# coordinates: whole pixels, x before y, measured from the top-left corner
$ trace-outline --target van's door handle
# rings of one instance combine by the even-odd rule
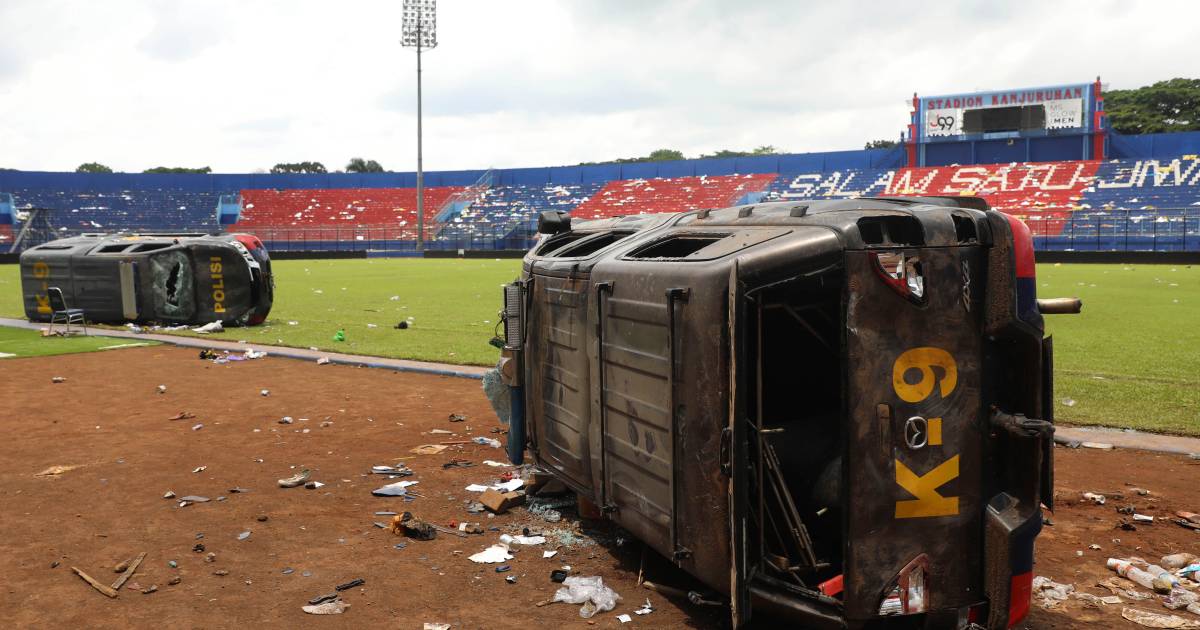
[[[1022,414],[1009,414],[993,405],[990,420],[992,426],[1004,430],[1015,436],[1025,438],[1052,438],[1055,428],[1053,424],[1044,420],[1028,418]]]
[[[731,452],[732,444],[732,435],[733,431],[731,427],[725,427],[722,431],[720,440],[719,455],[719,464],[721,472],[726,476],[731,476],[732,472]]]

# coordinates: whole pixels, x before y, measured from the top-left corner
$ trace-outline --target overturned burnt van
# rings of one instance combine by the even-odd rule
[[[246,234],[117,234],[113,235],[89,234],[56,240],[26,250],[19,256],[25,314],[32,321],[50,321],[51,311],[48,289],[56,287],[62,290],[67,306],[83,309],[88,322],[158,322],[166,324],[202,324],[219,321],[224,325],[255,325],[264,321],[273,303],[273,281],[269,256],[258,237]]]
[[[545,213],[538,227],[545,236],[525,258],[521,279],[505,288],[504,326],[515,410],[509,438],[548,470],[647,545],[728,598],[735,628],[762,614],[791,619],[801,627],[1007,628],[1025,617],[1029,606],[1035,540],[1042,526],[1042,504],[1052,507],[1052,344],[1043,334],[1042,312],[1078,312],[1078,299],[1036,301],[1032,237],[1022,221],[989,209],[983,199],[926,197],[775,203],[572,224],[563,214]]]

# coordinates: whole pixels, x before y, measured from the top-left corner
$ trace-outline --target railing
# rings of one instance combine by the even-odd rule
[[[254,234],[263,241],[268,251],[351,251],[416,252],[416,226],[375,225],[377,226],[320,227],[244,227],[237,230]],[[530,248],[536,240],[536,225],[519,223],[428,225],[424,232],[426,249],[436,250],[471,250],[478,251],[501,250],[522,250]]]
[[[1200,251],[1200,207],[1187,208],[1158,208],[1153,210],[1067,211],[1043,211],[1022,216],[1032,231],[1035,249],[1043,251],[1148,251],[1163,252]]]

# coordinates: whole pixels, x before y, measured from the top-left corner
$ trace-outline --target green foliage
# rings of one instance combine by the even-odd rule
[[[888,149],[896,147],[898,143],[892,140],[885,140],[881,139],[867,142],[863,148],[867,150],[876,149]]]
[[[210,174],[213,170],[207,166],[199,168],[175,167],[164,167],[160,166],[144,170],[143,173],[152,174]]]
[[[1133,89],[1108,91],[1104,95],[1106,112],[1112,129],[1123,134],[1141,134],[1200,130],[1200,79],[1176,78]]]
[[[108,166],[95,162],[90,162],[88,163],[84,163],[78,166],[75,172],[80,173],[113,173],[113,170]]]
[[[375,160],[365,160],[360,157],[353,157],[345,167],[345,171],[349,173],[380,173],[385,172],[384,168]]]
[[[322,174],[327,173],[326,167],[321,162],[314,162],[307,161],[295,163],[278,163],[270,169],[270,173],[277,174],[308,173],[315,173]]]
[[[653,162],[669,161],[684,160],[683,152],[672,149],[658,149],[653,151],[647,156],[646,161]]]
[[[712,154],[700,154],[699,159],[716,158],[729,158],[748,157],[768,155],[775,155],[780,152],[773,145],[762,145],[750,151],[740,151],[724,149],[717,151]]]

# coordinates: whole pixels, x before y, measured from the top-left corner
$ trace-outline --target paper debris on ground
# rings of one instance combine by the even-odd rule
[[[322,615],[341,614],[351,605],[341,600],[336,600],[316,605],[308,605],[302,606],[303,612],[316,615]]]
[[[1176,615],[1163,614],[1131,608],[1123,608],[1121,617],[1140,625],[1153,628],[1200,628],[1200,621],[1190,621]]]
[[[406,488],[420,482],[417,481],[402,481],[383,486],[372,491],[373,496],[403,496],[407,494]]]
[[[431,622],[424,622],[422,630],[450,630],[451,625],[447,623]]]
[[[616,617],[622,623],[627,623],[632,621],[632,617],[628,614],[621,614]]]
[[[524,485],[524,481],[520,479],[512,479],[512,480],[487,486],[480,484],[470,484],[464,489],[471,492],[483,492],[490,489],[500,492],[511,492],[518,489]]]
[[[645,615],[651,613],[654,609],[648,597],[641,608],[635,611],[635,614],[640,615]]]
[[[543,536],[532,536],[516,535],[512,537],[514,542],[521,545],[533,545],[544,544],[547,539]]]
[[[35,474],[35,476],[55,476],[83,467],[83,465],[53,465]]]
[[[444,445],[428,444],[415,447],[409,451],[412,453],[422,455],[435,455],[440,453],[449,447]]]
[[[500,563],[513,558],[506,547],[503,545],[497,544],[489,547],[483,551],[477,553],[469,557],[470,560],[477,563]]]
[[[543,551],[543,558],[551,558],[555,556],[558,552],[559,551],[553,550],[545,550],[547,551]]]
[[[205,334],[210,333],[223,332],[223,325],[219,320],[196,328],[191,329],[193,332]]]
[[[512,464],[490,460],[484,460],[483,464],[493,467],[511,467]]]

